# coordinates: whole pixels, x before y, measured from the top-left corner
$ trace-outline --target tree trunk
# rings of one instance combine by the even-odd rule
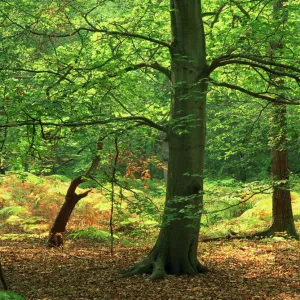
[[[93,172],[97,169],[100,162],[100,156],[99,151],[103,150],[103,140],[99,137],[97,144],[97,151],[96,155],[93,160],[91,165],[88,170],[84,175],[85,176],[80,176],[76,178],[71,182],[65,197],[65,201],[60,210],[50,231],[49,236],[48,243],[48,247],[59,247],[63,245],[63,236],[66,229],[66,226],[73,211],[78,201],[83,198],[87,196],[90,190],[80,194],[76,194],[76,190],[79,185],[85,181],[84,177],[90,177],[92,172]]]
[[[269,230],[270,235],[276,232],[286,232],[291,236],[298,238],[298,235],[295,228],[292,209],[291,194],[289,184],[288,156],[288,152],[286,148],[286,141],[287,137],[286,126],[286,105],[282,104],[274,104],[272,110],[272,134],[273,143],[271,151],[271,168],[273,185],[272,206],[272,224]]]
[[[162,144],[161,143],[162,153],[163,165],[164,167],[163,172],[165,184],[167,185],[167,178],[168,170],[169,152],[169,143],[167,139],[167,136],[165,132],[163,132],[162,134],[161,132]]]
[[[63,236],[68,222],[72,212],[78,201],[88,195],[89,191],[87,191],[81,194],[75,194],[76,189],[80,184],[84,182],[84,181],[80,176],[72,181],[68,189],[65,199],[65,201],[60,210],[51,229],[49,234],[48,245],[50,247],[59,247],[63,245]]]
[[[292,210],[291,196],[289,184],[288,155],[286,141],[287,143],[287,134],[286,105],[282,103],[273,103],[271,111],[271,130],[270,134],[271,140],[271,173],[273,184],[272,207],[272,224],[270,228],[258,235],[273,235],[277,232],[284,232],[298,239],[299,237],[295,228]],[[273,5],[273,15],[277,27],[283,26],[287,19],[287,11],[286,0],[277,0]],[[274,40],[270,43],[270,59],[273,60],[273,57],[281,56],[284,49],[283,39],[284,37],[283,33],[278,32],[275,36]],[[269,75],[274,86],[275,92],[280,95],[283,84],[283,80],[274,75]]]
[[[152,272],[151,279],[161,278],[168,274],[182,275],[180,274],[194,275],[208,270],[198,262],[197,251],[201,211],[203,203],[203,173],[205,138],[205,116],[207,84],[207,69],[204,31],[201,16],[201,0],[171,0],[171,9],[172,44],[171,49],[171,78],[172,86],[171,117],[168,130],[169,152],[167,192],[162,227],[155,246],[146,258],[139,264],[123,274],[130,275]]]

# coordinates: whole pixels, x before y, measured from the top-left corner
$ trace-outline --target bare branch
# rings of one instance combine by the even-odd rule
[[[238,1],[232,0],[230,0],[231,2],[235,4],[244,15],[249,19],[250,19],[250,15],[249,14]]]
[[[211,22],[210,27],[213,28],[214,24],[218,22],[219,18],[220,15],[224,8],[225,8],[226,4],[221,4],[219,8],[216,11],[212,12],[207,12],[202,14],[202,17],[210,16],[214,16],[214,20]]]
[[[165,75],[166,75],[169,80],[171,79],[171,73],[169,69],[164,67],[158,63],[156,62],[152,63],[141,63],[134,65],[128,67],[123,70],[126,72],[136,70],[143,68],[151,68],[156,70],[159,71]]]
[[[92,32],[104,33],[105,34],[114,36],[121,36],[135,38],[143,40],[169,48],[172,46],[169,43],[153,38],[139,34],[129,32],[115,31],[113,30],[111,31],[107,29],[102,29],[94,27],[89,28],[87,27],[80,27],[71,32],[67,33],[53,33],[41,32],[35,31],[29,28],[28,29],[19,24],[18,23],[18,27],[28,31],[32,34],[40,36],[43,36],[55,38],[64,38],[71,37],[75,35],[80,33],[81,31]]]

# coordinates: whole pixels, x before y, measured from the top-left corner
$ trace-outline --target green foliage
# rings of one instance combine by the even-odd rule
[[[26,299],[20,295],[17,294],[11,291],[0,291],[0,299],[7,300],[19,300]]]
[[[158,134],[151,128],[142,127],[144,118],[160,126],[171,125],[181,135],[188,135],[196,120],[193,114],[178,117],[176,122],[170,121],[170,98],[172,89],[167,78],[149,65],[159,64],[168,71],[171,61],[169,49],[148,39],[170,42],[170,29],[169,6],[167,1],[70,1],[12,1],[0,2],[0,15],[4,21],[1,27],[0,87],[1,99],[0,125],[5,126],[1,132],[0,166],[8,167],[13,171],[24,171],[11,180],[9,190],[1,189],[1,204],[6,206],[0,212],[1,217],[13,223],[21,223],[26,230],[44,220],[54,220],[66,192],[70,179],[85,173],[97,151],[95,146],[99,137],[104,138],[104,148],[101,154],[101,165],[93,178],[80,186],[84,188],[98,187],[98,200],[91,195],[78,204],[72,226],[79,228],[84,222],[99,226],[107,225],[110,215],[110,208],[114,207],[119,217],[119,225],[128,227],[145,222],[159,222],[166,188],[158,179],[162,178],[160,146]],[[250,209],[269,212],[269,200],[258,198],[239,205],[253,190],[248,186],[237,183],[267,179],[270,172],[269,134],[271,125],[268,103],[261,99],[256,100],[238,90],[213,85],[213,81],[237,85],[259,95],[276,96],[270,86],[270,73],[266,68],[270,64],[252,65],[238,54],[244,54],[252,58],[270,59],[269,44],[284,35],[285,49],[275,62],[299,65],[299,48],[295,39],[299,30],[298,0],[288,3],[288,19],[285,26],[278,26],[272,15],[273,6],[265,1],[236,3],[216,0],[203,3],[203,17],[206,35],[208,66],[215,58],[237,56],[237,64],[225,64],[210,74],[208,99],[206,173],[209,178],[235,178],[206,183],[204,210],[208,214],[201,221],[208,225],[238,217]],[[290,169],[297,172],[299,164],[299,107],[289,107],[287,116],[289,137],[287,145],[290,155]],[[202,210],[191,205],[181,206],[187,201],[192,202],[194,198],[178,197],[179,212],[169,211],[167,218],[198,218]],[[287,99],[293,99],[298,92],[298,85],[286,76],[281,86]],[[299,193],[299,185],[293,176],[291,186]],[[112,176],[117,149],[119,153],[114,179]],[[52,181],[30,173],[48,175]],[[91,235],[87,229],[78,235]],[[117,183],[111,191],[112,180]],[[135,68],[144,64],[147,68]],[[130,32],[136,36],[127,36]]]
[[[69,238],[76,239],[91,239],[99,241],[107,241],[111,238],[111,234],[109,232],[100,230],[98,230],[94,227],[91,226],[87,227],[79,229],[72,233],[68,235]],[[114,235],[115,240],[120,238],[116,235]]]
[[[29,224],[29,225],[38,223],[45,222],[45,219],[43,217],[37,216],[32,216],[34,217],[28,218],[22,221],[22,224]]]
[[[49,178],[62,182],[66,182],[67,183],[71,182],[71,179],[68,177],[64,175],[54,174],[52,175],[50,175]]]
[[[34,175],[34,174],[27,172],[22,172],[17,174],[16,173],[16,177],[20,179],[22,182],[26,182],[34,184],[42,184],[44,181],[42,177]]]
[[[9,207],[5,207],[0,210],[0,215],[2,218],[6,218],[12,215],[23,215],[28,213],[28,210],[27,212],[26,208],[19,206],[7,206]]]

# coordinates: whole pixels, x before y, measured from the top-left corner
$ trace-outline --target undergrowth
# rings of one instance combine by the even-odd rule
[[[164,198],[165,188],[163,183],[155,180],[149,181],[146,189],[142,181],[135,180],[130,189],[128,182],[123,182],[123,186],[117,186],[113,193],[110,189],[110,184],[104,184],[98,188],[94,188],[89,195],[78,203],[72,215],[67,228],[67,239],[77,239],[88,238],[102,242],[108,242],[113,231],[115,240],[129,244],[138,240],[145,241],[152,241],[158,233]],[[64,200],[70,181],[59,176],[40,177],[27,173],[19,175],[0,176],[0,232],[4,235],[0,238],[9,238],[16,239],[18,235],[23,238],[26,234],[30,237],[46,238],[50,228]],[[201,232],[202,236],[219,236],[226,235],[229,230],[239,233],[252,232],[258,231],[268,227],[271,221],[271,190],[261,194],[257,192],[266,188],[266,183],[256,182],[244,184],[229,179],[216,181],[208,180],[205,184],[206,190],[204,196],[204,210],[201,221],[202,225]],[[296,188],[296,192],[292,192],[293,211],[298,231],[300,231],[300,193]],[[113,198],[113,217],[111,221],[112,200]],[[84,189],[78,189],[78,194]]]

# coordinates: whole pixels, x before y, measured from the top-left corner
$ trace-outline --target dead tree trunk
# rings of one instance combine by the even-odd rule
[[[79,200],[87,196],[91,189],[85,192],[80,194],[76,194],[76,190],[79,185],[84,182],[86,178],[90,177],[93,172],[98,168],[100,161],[100,157],[99,153],[103,148],[103,139],[98,138],[97,147],[97,152],[95,157],[91,165],[86,173],[82,176],[77,177],[71,182],[65,197],[65,201],[62,206],[58,214],[50,231],[48,241],[48,247],[58,247],[62,246],[64,242],[63,237],[64,233],[66,229],[66,226],[73,211],[75,207]]]

